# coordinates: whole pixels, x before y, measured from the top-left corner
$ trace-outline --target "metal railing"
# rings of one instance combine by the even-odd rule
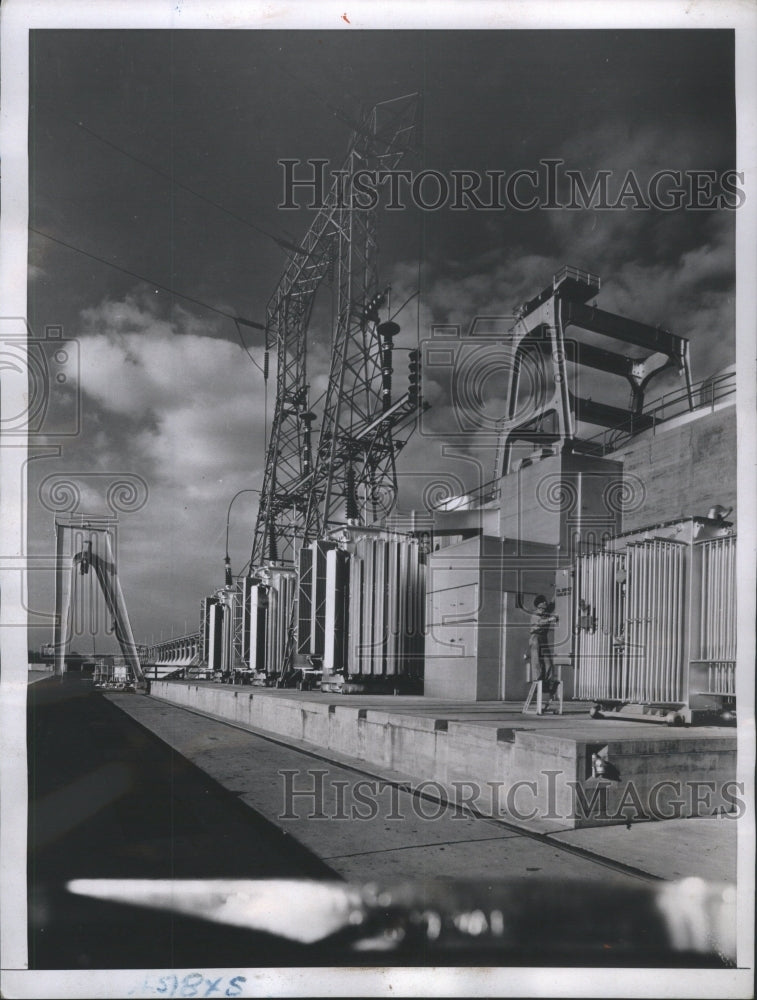
[[[688,388],[684,387],[669,391],[643,407],[642,415],[652,418],[651,431],[655,433],[658,425],[690,412],[697,412],[708,408],[713,409],[719,403],[736,393],[736,375],[735,370],[705,379],[693,384],[690,393]],[[638,433],[635,424],[639,419],[629,414],[628,418],[618,425],[608,428],[589,438],[583,439],[586,443],[598,445],[604,455],[616,450]]]
[[[553,288],[557,288],[561,282],[567,279],[572,279],[594,288],[599,292],[601,285],[601,280],[599,276],[590,272],[575,267],[570,265],[566,265],[553,275]]]
[[[652,434],[658,425],[690,412],[697,412],[708,408],[713,409],[717,404],[736,393],[736,371],[730,371],[695,382],[690,389],[694,405],[691,409],[689,390],[684,387],[670,391],[657,398],[644,407],[643,414],[652,418]],[[582,439],[582,443],[596,445],[597,454],[608,454],[618,449],[638,432],[634,427],[634,418],[631,414],[622,424],[603,430],[593,437]],[[498,479],[493,479],[472,490],[462,498],[472,507],[498,499],[501,492]],[[444,506],[440,504],[436,509],[444,510]],[[563,271],[576,270],[564,267]],[[447,498],[446,503],[454,498]]]

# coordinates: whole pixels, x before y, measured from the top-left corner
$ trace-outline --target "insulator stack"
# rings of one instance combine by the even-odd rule
[[[381,339],[381,376],[382,380],[381,399],[383,411],[387,411],[391,405],[392,377],[393,370],[392,365],[393,339],[400,331],[399,325],[391,321],[387,321],[379,325],[377,332]]]
[[[304,427],[303,438],[303,475],[309,475],[312,470],[312,424],[316,418],[315,412],[309,411],[300,414],[300,419],[303,423]]]
[[[415,404],[420,403],[421,397],[421,379],[420,352],[416,349],[408,352],[408,395],[411,401]]]
[[[388,289],[380,292],[376,292],[370,300],[364,306],[362,314],[363,323],[377,323],[379,316],[379,310],[384,303],[388,293]]]
[[[356,492],[355,474],[354,469],[350,464],[346,471],[346,498],[345,513],[348,521],[356,522],[359,518],[359,513]]]
[[[275,531],[270,531],[269,536],[269,552],[268,559],[273,562],[278,562],[278,549],[276,539]]]
[[[383,411],[387,411],[390,407],[391,403],[392,375],[393,370],[392,365],[392,349],[391,340],[382,346],[382,381],[381,398]]]

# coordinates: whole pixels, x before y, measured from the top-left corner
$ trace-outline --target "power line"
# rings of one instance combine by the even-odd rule
[[[331,114],[335,118],[343,123],[353,132],[361,132],[364,126],[354,117],[338,106],[332,103],[323,96],[314,82],[314,78],[307,80],[290,69],[284,67],[278,63],[274,63],[274,68],[297,83],[303,91],[323,105]],[[408,148],[408,152],[415,153],[434,152],[440,159],[445,155],[440,148],[431,147],[425,141],[425,130],[423,130],[424,138],[421,140],[415,135],[412,143]],[[360,104],[355,96],[347,92],[355,104]]]
[[[235,319],[235,326],[237,330],[239,340],[242,347],[248,356],[250,360],[264,375],[266,383],[266,391],[267,389],[267,379],[265,369],[261,366],[250,352],[243,338],[239,318]]]
[[[122,147],[100,135],[83,123],[76,121],[61,113],[55,112],[57,116],[83,131],[105,145],[170,182],[176,187],[189,193],[198,199],[203,201],[241,223],[272,240],[281,248],[289,252],[302,253],[301,248],[261,227],[232,211],[225,206],[191,187],[149,162],[138,157]],[[54,109],[49,105],[45,105],[51,114]]]
[[[266,326],[220,309],[207,303],[179,292],[172,288],[155,281],[145,276],[132,271],[44,232],[30,226],[29,230],[34,233],[84,256],[169,293],[231,320],[236,324],[241,324],[265,332]]]
[[[400,307],[389,317],[390,321],[395,319],[402,311],[420,292],[420,288],[419,288],[409,296],[406,299]]]

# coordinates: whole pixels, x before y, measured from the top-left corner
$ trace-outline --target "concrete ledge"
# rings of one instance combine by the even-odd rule
[[[366,764],[366,770],[403,772],[419,783],[435,783],[451,801],[465,804],[489,815],[544,831],[633,822],[644,819],[670,819],[739,811],[739,790],[735,783],[736,731],[712,728],[663,730],[651,724],[593,720],[578,715],[525,720],[506,704],[483,720],[445,718],[467,712],[458,703],[445,713],[442,706],[434,706],[429,714],[422,704],[391,698],[391,710],[327,699],[321,692],[293,693],[173,681],[155,681],[150,689],[155,697],[249,727]],[[599,754],[606,766],[603,774],[594,774],[593,755]]]

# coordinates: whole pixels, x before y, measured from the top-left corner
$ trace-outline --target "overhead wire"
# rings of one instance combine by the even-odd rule
[[[264,376],[264,403],[265,409],[264,432],[264,442],[267,442],[267,414],[268,410],[267,387],[267,371],[257,361],[249,350],[244,340],[241,330],[242,325],[255,329],[262,330],[266,332],[266,361],[267,359],[267,326],[227,312],[202,301],[178,292],[174,289],[139,274],[57,238],[34,227],[29,227],[30,231],[87,257],[160,289],[166,291],[175,296],[207,309],[233,321],[242,347],[250,360]]]
[[[333,104],[322,95],[317,84],[321,82],[321,78],[312,77],[308,79],[277,63],[273,63],[274,68],[283,75],[295,81],[307,95],[315,99],[330,111],[331,115],[346,125],[353,131],[362,131],[362,126],[359,120],[353,117],[338,106]],[[432,146],[425,142],[425,130],[421,141],[415,134],[412,142],[407,151],[421,154],[432,151],[440,160],[444,154],[443,148]],[[349,91],[342,81],[338,81],[330,74],[335,85],[339,87],[340,91],[351,99],[353,106],[360,107],[362,102],[354,92]],[[426,81],[424,76],[424,90]]]
[[[234,322],[240,344],[250,360],[264,376],[264,442],[267,441],[268,404],[268,331],[267,326],[227,312],[198,299],[179,292],[174,288],[155,281],[42,231],[33,227],[29,227],[32,232],[64,247],[169,293],[174,296],[209,310]],[[104,145],[170,182],[174,186],[211,206],[263,236],[267,237],[288,253],[300,254],[304,252],[301,248],[243,217],[220,203],[179,180],[174,175],[163,170],[103,136],[82,122],[73,119],[42,102],[49,112],[55,112],[57,118],[64,120]],[[241,329],[241,325],[265,331],[266,336],[264,368],[260,365],[247,347]]]
[[[285,69],[281,64],[274,63],[275,68],[283,75],[287,76],[296,82],[302,89],[321,103],[331,112],[332,116],[343,122],[352,130],[360,130],[361,125],[352,118],[340,108],[330,102],[320,94],[318,87],[311,82],[306,81],[300,76],[289,69]]]
[[[69,123],[108,147],[170,182],[174,186],[190,194],[194,197],[208,204],[244,225],[275,242],[280,248],[292,253],[300,254],[304,252],[301,248],[238,214],[219,202],[177,179],[172,174],[137,156],[126,149],[101,135],[82,122],[77,121],[60,112],[55,111],[56,117]],[[43,104],[52,113],[55,109],[51,105]]]
[[[318,88],[299,75],[279,64],[275,64],[275,68],[284,75],[289,77],[297,83],[312,96],[325,106],[333,115],[353,129],[360,129],[359,124],[339,108],[332,104],[320,94]],[[393,320],[414,298],[420,294],[422,249],[423,236],[421,231],[419,238],[418,276],[418,287],[389,318]],[[420,152],[422,156],[428,151],[426,142],[423,142],[414,146],[414,152]],[[417,338],[420,342],[420,302],[417,317]]]
[[[390,316],[390,320],[394,320],[413,299],[420,294],[420,288],[419,288],[409,296],[406,299],[398,309]]]
[[[226,311],[201,300],[190,296],[175,289],[99,256],[51,235],[34,227],[30,226],[28,230],[66,248],[121,272],[168,293],[176,297],[192,303],[233,321],[237,324],[241,324],[256,329],[265,331],[265,325]]]
[[[268,356],[267,327],[221,309],[148,278],[35,228],[30,226],[31,231],[64,247],[169,293],[233,321],[241,345],[251,362],[263,373],[265,389],[265,435],[267,440],[267,419],[268,415],[267,380]],[[100,135],[82,122],[75,121],[64,115],[58,115],[99,142],[165,179],[172,184],[273,241],[285,251],[300,254],[304,252],[301,248],[242,217],[220,203],[178,180],[173,176],[108,139]],[[332,115],[354,130],[360,127],[351,117],[322,97],[318,90],[294,73],[277,64],[277,69],[294,80],[328,108]],[[265,368],[261,367],[249,350],[244,340],[240,324],[266,332]],[[420,264],[419,260],[419,288],[402,305],[394,315],[398,314],[420,292]],[[418,310],[418,325],[420,322],[420,310]]]
[[[250,352],[243,338],[239,319],[235,319],[234,321],[240,343],[250,360],[264,376],[267,389],[267,381],[266,372],[263,366],[262,367]]]

